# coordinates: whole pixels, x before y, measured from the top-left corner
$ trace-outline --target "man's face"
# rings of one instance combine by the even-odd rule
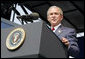
[[[63,17],[63,15],[61,15],[59,9],[57,8],[51,8],[48,12],[47,18],[50,23],[52,24],[50,25],[55,25],[55,26],[59,24],[61,21]]]

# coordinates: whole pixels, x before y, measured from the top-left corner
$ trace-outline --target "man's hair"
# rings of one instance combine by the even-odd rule
[[[52,6],[48,9],[47,14],[48,15],[49,10],[52,8],[58,8],[60,12],[61,15],[63,15],[63,12],[61,8],[57,6]]]

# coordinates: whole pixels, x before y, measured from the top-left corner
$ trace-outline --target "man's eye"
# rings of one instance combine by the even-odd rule
[[[55,13],[55,15],[59,15],[59,13]]]
[[[53,15],[53,13],[49,14],[52,15]]]

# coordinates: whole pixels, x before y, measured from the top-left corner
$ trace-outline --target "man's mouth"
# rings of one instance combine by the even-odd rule
[[[58,19],[53,19],[51,20],[56,21]]]

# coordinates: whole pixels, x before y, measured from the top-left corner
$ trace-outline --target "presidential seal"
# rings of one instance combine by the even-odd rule
[[[25,39],[25,31],[21,28],[17,28],[15,29],[9,33],[8,37],[7,35],[6,43],[6,47],[10,50],[14,50],[21,46]]]

